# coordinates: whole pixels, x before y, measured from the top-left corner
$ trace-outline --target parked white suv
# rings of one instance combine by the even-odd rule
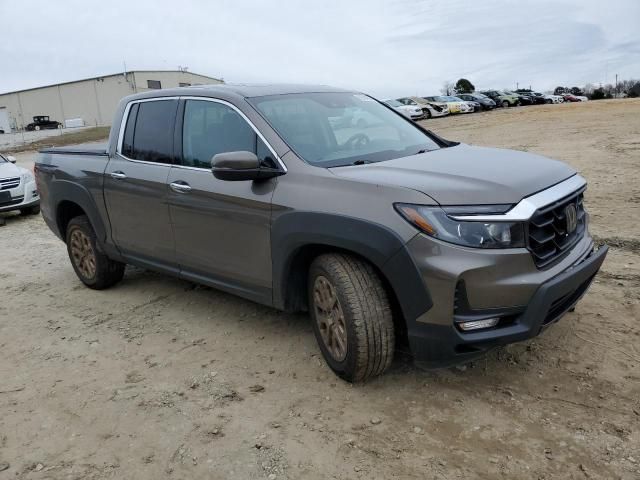
[[[10,156],[4,156],[0,153],[0,212],[4,212],[18,210],[23,214],[38,214],[40,211],[40,198],[36,186],[35,180],[32,172],[27,169],[15,165],[16,159]]]

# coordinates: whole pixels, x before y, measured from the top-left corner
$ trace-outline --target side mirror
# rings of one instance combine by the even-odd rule
[[[12,156],[8,156],[6,157],[8,161],[14,164],[16,163],[16,158]]]
[[[237,151],[235,152],[227,152],[214,155],[211,161],[212,172],[215,178],[228,181],[262,180],[281,175],[285,173],[278,169],[261,166],[260,161],[254,153],[246,151]]]

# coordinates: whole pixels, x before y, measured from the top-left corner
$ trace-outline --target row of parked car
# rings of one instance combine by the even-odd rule
[[[413,96],[385,100],[384,102],[404,115],[414,120],[441,117],[451,114],[479,112],[485,110],[490,110],[500,107],[505,108],[523,105],[548,104],[554,104],[566,102],[573,102],[588,101],[587,97],[568,94],[560,95],[545,94],[531,91],[519,91],[515,92],[509,91],[488,90],[479,92],[460,94],[453,96],[449,95],[427,96],[423,97]]]

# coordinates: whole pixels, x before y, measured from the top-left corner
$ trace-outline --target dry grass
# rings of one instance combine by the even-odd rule
[[[59,136],[47,137],[32,143],[3,149],[0,149],[0,151],[8,153],[16,153],[41,149],[41,148],[53,146],[64,146],[85,143],[89,142],[106,141],[109,135],[110,127],[95,127],[70,133],[66,133]]]

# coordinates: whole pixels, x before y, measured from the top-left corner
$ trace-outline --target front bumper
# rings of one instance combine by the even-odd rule
[[[27,181],[21,180],[19,186],[9,191],[11,195],[11,200],[8,202],[0,203],[0,212],[5,212],[23,209],[38,205],[40,202],[40,198],[37,191],[35,180],[29,180]]]
[[[528,250],[481,251],[453,246],[419,235],[408,244],[411,254],[422,274],[423,280],[433,300],[433,306],[413,321],[407,320],[408,339],[415,360],[431,366],[446,366],[473,359],[496,346],[521,341],[536,336],[574,307],[587,290],[603,262],[608,250],[605,245],[595,252],[591,237],[587,234],[559,264],[547,270],[537,270]],[[496,317],[501,319],[497,326],[489,329],[465,332],[458,327],[459,322]]]

